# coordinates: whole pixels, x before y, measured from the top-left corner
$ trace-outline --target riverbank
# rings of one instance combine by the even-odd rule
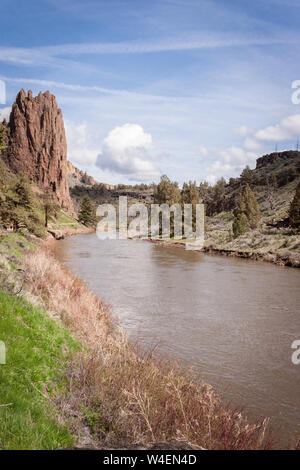
[[[79,351],[71,353],[63,373],[64,390],[60,390],[55,381],[51,386],[56,409],[61,421],[65,422],[78,447],[91,445],[97,448],[132,448],[137,445],[143,448],[148,448],[158,442],[172,442],[166,448],[178,448],[184,444],[207,449],[256,449],[271,448],[273,444],[267,429],[267,420],[250,424],[243,414],[223,408],[220,399],[209,385],[197,382],[192,372],[183,374],[177,365],[165,362],[155,356],[151,351],[146,352],[129,342],[124,331],[120,329],[111,316],[109,305],[104,303],[88,290],[84,283],[57,261],[47,248],[39,246],[31,239],[30,243],[24,236],[14,240],[6,240],[13,251],[18,248],[19,256],[14,268],[10,269],[10,282],[18,294],[10,294],[42,308],[56,324],[66,327],[80,346]],[[39,384],[44,395],[48,396],[49,384]],[[2,256],[8,260],[7,246],[3,250]]]
[[[217,246],[206,241],[204,247],[200,248],[194,247],[193,250],[199,251],[210,254],[241,258],[245,259],[268,262],[281,266],[287,266],[295,268],[300,268],[300,253],[296,252],[287,252],[283,250],[283,252],[277,252],[261,250],[262,251],[253,251],[249,248],[242,250],[237,247],[227,247]],[[161,246],[180,248],[186,249],[186,243],[191,243],[191,241],[165,239],[167,240],[160,239],[142,238],[141,240],[159,244]]]

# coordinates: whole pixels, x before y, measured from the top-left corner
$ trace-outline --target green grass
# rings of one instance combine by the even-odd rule
[[[14,256],[19,259],[21,259],[24,251],[24,247],[32,250],[36,249],[36,245],[28,240],[24,234],[20,231],[21,232],[11,232],[7,233],[1,238],[0,243],[0,253],[4,253],[9,256]]]
[[[39,307],[34,306],[20,298],[0,291],[0,339],[6,344],[6,364],[0,366],[0,449],[51,449],[67,447],[73,445],[73,437],[65,424],[58,420],[58,415],[53,405],[53,399],[63,392],[64,388],[61,377],[71,353],[79,347],[68,331]]]

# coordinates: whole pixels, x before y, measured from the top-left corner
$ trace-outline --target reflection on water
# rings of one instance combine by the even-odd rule
[[[158,350],[187,364],[195,366],[202,378],[212,384],[229,401],[236,405],[245,407],[249,414],[270,416],[281,437],[300,432],[300,366],[293,365],[291,361],[293,339],[300,339],[299,290],[300,271],[291,268],[279,267],[263,263],[207,255],[178,248],[167,248],[143,241],[119,240],[99,241],[95,234],[72,237],[58,243],[57,255],[100,296],[112,304],[113,311],[132,338],[138,339],[146,345],[157,345]]]

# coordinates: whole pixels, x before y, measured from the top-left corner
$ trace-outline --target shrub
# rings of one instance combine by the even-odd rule
[[[289,213],[289,223],[291,227],[295,228],[299,228],[300,226],[300,184],[299,182],[296,189],[296,193],[291,203]]]

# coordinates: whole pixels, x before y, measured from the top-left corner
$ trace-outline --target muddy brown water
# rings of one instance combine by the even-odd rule
[[[211,384],[233,407],[242,407],[252,417],[269,416],[276,435],[285,445],[295,435],[300,436],[300,365],[294,365],[291,360],[292,353],[291,344],[296,339],[300,339],[300,270],[247,260],[208,255],[173,247],[164,247],[144,241],[124,240],[99,241],[95,233],[68,238],[57,243],[57,257],[85,281],[93,291],[111,304],[113,312],[132,339],[140,341],[145,347],[154,346],[162,354],[180,361],[185,366],[194,366],[200,378]]]

